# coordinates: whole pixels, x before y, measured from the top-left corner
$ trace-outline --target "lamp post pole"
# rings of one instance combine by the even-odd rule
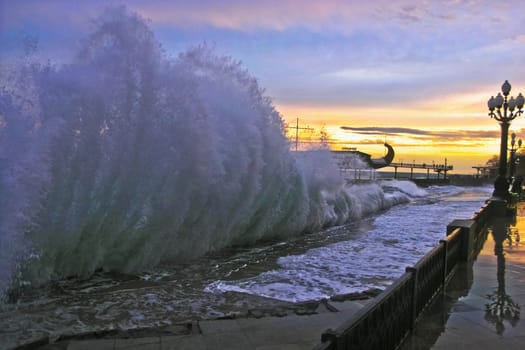
[[[516,134],[512,132],[511,137],[511,143],[510,158],[509,173],[509,177],[512,181],[513,176],[514,177],[516,165],[516,152],[520,149],[522,144],[522,140],[520,138],[517,143],[517,147],[515,147],[516,145]]]
[[[506,80],[501,88],[502,90],[496,97],[492,96],[488,101],[489,116],[499,122],[501,129],[500,158],[499,161],[499,172],[495,182],[493,196],[503,199],[509,199],[509,194],[508,190],[509,184],[506,176],[507,170],[507,153],[508,131],[511,121],[523,113],[522,109],[525,99],[521,93],[516,98],[512,97],[508,98],[511,88],[510,83]]]

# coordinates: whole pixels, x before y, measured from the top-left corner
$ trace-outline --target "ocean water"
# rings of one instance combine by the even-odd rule
[[[125,330],[172,325],[190,320],[215,318],[227,315],[245,315],[248,310],[290,307],[290,303],[324,299],[331,296],[386,287],[434,246],[445,236],[447,223],[456,218],[468,218],[481,207],[492,191],[492,187],[472,187],[468,188],[448,186],[419,189],[409,182],[397,181],[386,181],[379,184],[387,196],[402,197],[408,200],[387,210],[373,213],[345,225],[336,226],[301,236],[230,248],[192,260],[186,264],[163,265],[131,275],[98,272],[86,279],[72,278],[64,279],[36,288],[25,290],[14,303],[3,304],[0,314],[0,345],[7,347],[46,335],[53,339],[64,335],[115,329]],[[352,190],[366,193],[370,185],[364,185]]]
[[[341,229],[347,238],[343,241],[327,244],[300,254],[293,254],[280,257],[277,261],[279,268],[261,273],[254,277],[215,281],[205,289],[213,292],[232,291],[260,295],[287,301],[296,302],[329,297],[353,292],[361,292],[373,288],[383,289],[403,273],[405,268],[411,265],[443,239],[447,224],[456,218],[469,218],[483,203],[490,195],[492,188],[433,187],[427,190],[409,188],[411,183],[396,182],[405,186],[406,192],[411,199],[411,203],[394,207],[386,212],[362,220],[358,223],[323,231],[324,235],[340,234]]]

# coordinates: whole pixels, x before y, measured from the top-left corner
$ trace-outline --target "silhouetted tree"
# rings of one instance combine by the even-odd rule
[[[491,167],[495,167],[495,168],[499,167],[499,156],[497,155],[493,155],[486,163],[487,166]]]

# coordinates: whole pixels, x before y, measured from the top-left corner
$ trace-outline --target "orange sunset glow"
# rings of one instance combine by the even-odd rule
[[[355,147],[368,153],[380,155],[383,150],[382,143],[387,141],[396,148],[396,161],[401,162],[432,163],[430,162],[443,163],[445,158],[454,165],[456,173],[467,174],[475,172],[472,166],[483,165],[493,155],[498,154],[500,143],[500,128],[497,122],[488,117],[485,98],[493,95],[484,88],[480,88],[478,92],[474,93],[451,95],[442,99],[443,107],[436,101],[430,101],[405,108],[397,105],[387,108],[341,106],[328,108],[320,106],[277,105],[278,110],[285,115],[286,122],[290,129],[289,138],[295,140],[296,118],[287,116],[297,116],[301,128],[309,128],[315,130],[300,130],[299,139],[309,143],[316,138],[315,131],[325,130],[330,137],[329,147],[336,150],[345,147]],[[525,120],[518,118],[512,123],[510,131],[525,138]],[[387,130],[395,126],[418,130],[423,130],[429,134],[421,135],[410,133],[392,133]],[[377,132],[360,132],[358,128],[365,128],[371,126],[378,127]],[[500,88],[497,84],[496,91]]]

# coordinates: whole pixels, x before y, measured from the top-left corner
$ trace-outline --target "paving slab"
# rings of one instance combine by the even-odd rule
[[[202,334],[207,335],[225,333],[237,332],[241,332],[241,329],[237,320],[233,319],[231,320],[216,320],[202,321],[198,322],[198,325]]]
[[[161,341],[160,346],[161,350],[207,350],[206,344],[202,335],[189,335],[187,336],[169,336],[161,337]]]
[[[335,302],[331,301],[328,303],[341,312],[355,312],[357,311],[364,306],[365,302],[359,301],[355,301]]]
[[[206,335],[202,335],[207,349],[223,349],[240,350],[253,349],[253,346],[249,340],[246,334],[239,332],[232,332],[228,333],[219,333]]]
[[[108,350],[128,349],[133,350],[214,350],[218,349],[231,350],[292,350],[313,348],[320,340],[321,333],[329,328],[335,328],[362,307],[362,303],[345,302],[336,304],[343,310],[339,311],[334,307],[329,306],[325,309],[321,308],[320,313],[308,315],[300,315],[292,314],[282,317],[243,318],[223,320],[208,320],[198,322],[195,333],[188,335],[177,335],[149,337],[90,340],[75,340],[70,342],[67,348],[69,350],[89,350],[93,349]]]
[[[78,341],[74,340],[69,342],[67,350],[95,350],[93,349],[102,350],[114,350],[115,346],[115,339],[101,339],[99,340],[90,340]]]
[[[115,342],[115,350],[123,349],[136,350],[141,350],[160,349],[160,337],[142,337],[140,338],[116,339]]]
[[[308,344],[304,344],[300,343],[287,344],[283,343],[282,344],[276,345],[266,345],[258,347],[255,347],[255,350],[300,350],[309,349],[312,347]]]

